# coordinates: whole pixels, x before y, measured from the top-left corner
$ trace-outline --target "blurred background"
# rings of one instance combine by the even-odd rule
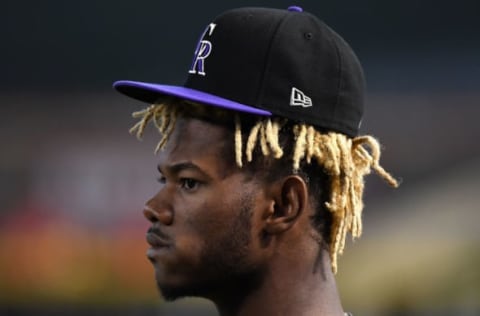
[[[141,144],[127,130],[134,122],[129,115],[141,105],[111,90],[112,81],[123,79],[179,84],[183,82],[197,40],[205,25],[225,9],[242,6],[274,6],[283,9],[295,3],[320,17],[342,35],[353,47],[364,66],[368,84],[367,106],[362,132],[376,135],[384,145],[383,166],[403,181],[400,189],[392,190],[372,175],[367,181],[364,237],[349,245],[339,263],[338,282],[345,310],[357,315],[480,315],[480,145],[480,90],[480,2],[472,0],[442,1],[410,0],[278,1],[122,1],[19,1],[5,0],[0,11],[0,266],[0,315],[216,315],[210,303],[200,300],[187,300],[165,305],[158,296],[151,267],[145,257],[146,246],[144,235],[148,226],[141,213],[143,202],[157,190],[156,160],[152,150],[159,137],[150,130]]]

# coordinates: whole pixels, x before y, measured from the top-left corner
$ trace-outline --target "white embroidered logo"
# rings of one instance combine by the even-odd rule
[[[207,27],[203,33],[201,39],[198,43],[194,55],[194,57],[189,73],[194,74],[198,74],[204,76],[206,75],[205,68],[205,60],[210,54],[212,50],[212,43],[204,38],[208,35],[211,36],[217,24],[211,23]]]
[[[301,106],[305,108],[307,107],[311,107],[313,105],[312,102],[311,98],[307,96],[300,90],[294,87],[292,87],[290,99],[290,105],[293,106]]]

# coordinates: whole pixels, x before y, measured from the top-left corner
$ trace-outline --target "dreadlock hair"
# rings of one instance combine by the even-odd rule
[[[364,177],[373,171],[393,187],[398,187],[398,182],[379,165],[380,146],[377,140],[371,136],[360,136],[352,139],[342,134],[323,130],[306,124],[275,117],[259,117],[215,108],[188,101],[171,98],[152,105],[143,110],[133,113],[133,117],[140,119],[129,131],[140,139],[149,121],[153,122],[162,136],[155,149],[155,154],[166,145],[179,117],[194,117],[215,123],[230,124],[230,128],[234,128],[233,137],[234,159],[237,166],[251,172],[263,174],[267,182],[292,173],[300,175],[307,183],[315,212],[312,218],[312,225],[321,236],[311,235],[329,250],[332,272],[337,273],[337,256],[343,253],[347,232],[351,233],[353,239],[360,237],[362,230],[362,221]]]

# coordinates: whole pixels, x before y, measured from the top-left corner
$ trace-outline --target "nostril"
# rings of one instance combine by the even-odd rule
[[[144,215],[147,220],[153,223],[158,222],[158,215],[153,209],[148,206],[145,206],[143,212]]]

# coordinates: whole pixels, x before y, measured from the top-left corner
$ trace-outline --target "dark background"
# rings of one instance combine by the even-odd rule
[[[4,1],[1,12],[2,66],[1,86],[5,89],[44,89],[53,90],[77,88],[82,89],[103,89],[118,78],[141,78],[146,80],[180,82],[184,79],[182,71],[190,62],[192,48],[204,24],[226,9],[241,6],[270,6],[274,2],[264,1],[86,1],[77,2],[61,1]],[[366,65],[371,89],[406,90],[475,90],[479,71],[478,54],[480,50],[479,36],[480,26],[478,1],[387,1],[371,0],[367,1],[300,1],[294,2],[320,17],[346,38]],[[291,5],[292,1],[275,1],[275,7],[285,8]],[[382,80],[386,76],[391,80]]]
[[[133,123],[129,116],[140,104],[115,93],[111,88],[113,81],[125,79],[176,84],[182,83],[191,60],[196,42],[205,25],[224,10],[241,6],[273,6],[281,9],[296,4],[320,17],[351,44],[364,66],[367,79],[368,98],[362,133],[376,135],[384,146],[383,165],[403,181],[399,190],[391,190],[375,177],[369,177],[366,191],[365,232],[362,239],[349,247],[340,262],[339,285],[345,309],[360,315],[477,315],[480,311],[479,195],[480,179],[480,106],[480,2],[476,1],[274,1],[2,1],[0,10],[0,315],[52,314],[54,310],[61,312],[137,315],[181,313],[171,308],[212,311],[210,306],[197,301],[164,305],[157,297],[151,268],[144,258],[145,244],[143,238],[146,226],[139,211],[146,198],[156,190],[155,158],[152,153],[157,136],[151,132],[141,144],[126,132]]]

